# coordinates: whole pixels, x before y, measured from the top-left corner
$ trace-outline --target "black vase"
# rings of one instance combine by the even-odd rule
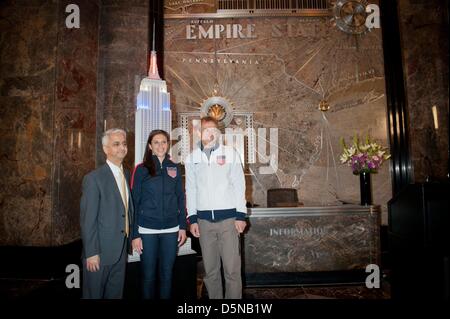
[[[360,178],[360,193],[361,205],[372,205],[372,201],[371,182],[371,177],[369,172],[362,172],[359,174]]]

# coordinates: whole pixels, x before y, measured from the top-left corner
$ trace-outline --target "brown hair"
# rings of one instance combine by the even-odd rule
[[[219,122],[214,118],[210,116],[206,116],[202,118],[201,119],[201,125],[202,125],[207,122],[211,122],[214,123],[217,128],[219,127]]]
[[[144,154],[143,163],[144,166],[148,169],[149,173],[152,177],[156,175],[156,170],[152,155],[153,155],[152,151],[149,146],[156,135],[163,135],[167,138],[168,146],[170,146],[170,136],[166,131],[162,130],[153,130],[149,135],[146,146],[146,150]]]

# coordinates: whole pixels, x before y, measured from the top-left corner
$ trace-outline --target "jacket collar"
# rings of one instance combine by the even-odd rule
[[[207,156],[202,150],[199,144],[198,146],[191,154],[191,158],[188,160],[191,161],[194,163],[197,163],[204,162],[208,161]],[[215,156],[222,153],[224,145],[220,143],[219,143],[214,146],[218,146],[212,150],[214,150],[214,153],[211,154],[212,157],[216,157]]]
[[[210,147],[211,151],[211,152],[217,150],[219,147],[220,145],[217,141],[214,146],[211,149]],[[199,148],[201,151],[205,151],[203,150],[205,149],[203,144],[202,144],[200,140],[199,144]]]
[[[155,164],[155,167],[160,167],[161,164],[160,163],[159,159],[156,155],[152,155],[152,158]],[[169,163],[170,159],[169,155],[167,153],[162,163],[163,168],[164,167]]]

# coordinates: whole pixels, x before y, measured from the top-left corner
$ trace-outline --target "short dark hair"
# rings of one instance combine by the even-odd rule
[[[217,128],[219,127],[219,123],[218,120],[213,117],[209,116],[204,116],[206,117],[201,118],[201,124],[203,125],[205,123],[210,122],[214,123]]]

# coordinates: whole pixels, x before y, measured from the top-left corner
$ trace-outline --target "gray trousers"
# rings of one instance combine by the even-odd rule
[[[95,272],[88,272],[86,266],[86,259],[83,259],[83,276],[82,299],[121,299],[123,295],[123,291],[125,280],[125,276],[127,257],[127,242],[125,239],[121,255],[119,259],[115,264],[109,265],[102,265],[102,261],[100,257],[100,269]]]
[[[221,274],[221,261],[222,261],[225,283],[225,299],[242,299],[241,258],[239,247],[239,234],[235,227],[235,219],[231,218],[222,221],[214,222],[198,219],[200,235],[199,241],[200,243],[205,271],[204,282],[208,292],[209,299],[223,299],[223,290]]]

